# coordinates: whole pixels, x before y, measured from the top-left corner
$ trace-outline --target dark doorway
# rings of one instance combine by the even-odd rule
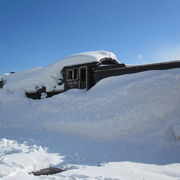
[[[80,87],[81,89],[85,89],[86,87],[86,86],[87,72],[86,67],[81,67],[80,70]]]

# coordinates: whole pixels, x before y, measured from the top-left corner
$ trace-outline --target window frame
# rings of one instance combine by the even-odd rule
[[[67,69],[66,76],[67,78],[65,78],[69,81],[77,80],[78,78],[78,69],[76,68],[70,68],[72,69]],[[70,76],[70,72],[72,72],[72,76],[71,74],[72,78],[69,78]],[[76,70],[76,74],[75,72]],[[75,76],[76,76],[76,77],[75,78]]]

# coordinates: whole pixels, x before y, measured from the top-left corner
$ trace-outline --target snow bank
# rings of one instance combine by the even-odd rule
[[[71,90],[53,97],[41,100],[33,100],[23,97],[21,93],[17,91],[12,92],[8,91],[0,90],[0,109],[1,113],[0,120],[0,129],[10,129],[31,130],[55,132],[60,135],[55,139],[61,143],[57,143],[55,147],[59,147],[60,152],[62,151],[60,145],[62,144],[63,148],[63,154],[69,156],[74,156],[70,159],[74,162],[82,163],[96,162],[104,160],[111,161],[121,161],[132,160],[137,162],[159,163],[163,164],[177,162],[180,158],[179,150],[180,146],[180,141],[175,140],[179,132],[178,128],[180,113],[179,109],[180,105],[180,68],[176,69],[157,71],[151,71],[113,77],[107,78],[99,82],[90,91],[78,90]],[[81,150],[82,142],[88,146],[88,150],[84,151]],[[98,146],[98,150],[92,148],[94,143]],[[66,134],[65,138],[61,138],[62,134]],[[80,142],[76,136],[84,140]],[[73,140],[66,137],[70,135]],[[73,147],[74,141],[78,143]],[[102,141],[115,143],[108,143],[102,143]],[[83,157],[78,158],[83,153]],[[75,147],[76,151],[72,152]],[[95,139],[91,141],[88,139]]]
[[[9,140],[4,138],[5,139],[0,139],[0,179],[18,179],[21,175],[25,180],[27,176],[27,178],[32,179],[28,173],[37,170],[51,166],[58,164],[62,162],[63,157],[56,154],[49,153],[48,154],[47,149],[42,148],[41,146],[31,145],[27,145],[26,143],[20,144],[17,142],[13,140]]]
[[[61,69],[62,71],[63,67],[72,65],[88,63],[95,62],[100,62],[100,59],[104,58],[108,58],[117,59],[115,55],[113,53],[105,51],[92,51],[94,52],[89,52],[77,54],[61,59],[58,61],[44,68],[36,68],[29,70],[24,71],[22,72],[18,72],[11,74],[8,76],[4,77],[6,81],[7,81],[5,86],[4,87],[5,90],[15,91],[19,90],[24,91],[35,91],[36,87],[40,87],[45,86],[47,89],[47,91],[64,89],[63,88],[63,86],[61,87],[58,86],[58,83],[60,83],[62,78]]]
[[[19,93],[15,93],[8,91],[0,90],[0,104],[1,108],[0,127],[10,127],[12,126],[28,128],[36,124],[36,128],[41,128],[56,131],[93,137],[94,138],[117,139],[131,136],[161,124],[167,124],[167,126],[175,124],[179,121],[180,114],[179,110],[180,104],[180,68],[177,69],[145,72],[122,76],[119,76],[107,78],[101,81],[89,91],[86,92],[82,90],[71,90],[48,99],[37,101],[21,97]]]
[[[180,147],[179,135],[180,101],[180,68],[160,71],[151,71],[113,77],[107,78],[101,81],[89,91],[79,90],[71,90],[48,99],[44,99],[35,101],[22,96],[23,92],[34,81],[30,81],[40,77],[38,73],[47,71],[42,68],[38,68],[28,71],[14,74],[7,76],[7,82],[5,88],[0,90],[0,133],[1,137],[11,137],[32,139],[40,144],[45,144],[52,149],[66,156],[65,162],[74,163],[83,163],[113,162],[113,163],[107,163],[101,166],[80,166],[76,165],[70,170],[61,174],[50,176],[34,177],[27,172],[62,162],[62,157],[57,154],[51,154],[45,149],[40,146],[36,146],[25,144],[20,144],[15,141],[11,141],[6,139],[0,139],[0,178],[4,180],[11,179],[15,180],[18,179],[79,179],[87,180],[98,179],[123,179],[128,180],[135,179],[168,180],[180,178],[180,155],[179,151]],[[18,84],[12,80],[19,80]],[[125,162],[114,162],[112,161],[127,161]],[[48,72],[52,75],[49,67]],[[46,131],[46,136],[42,133]],[[142,162],[140,163],[131,163],[133,162]],[[56,79],[54,75],[52,79]]]
[[[85,135],[96,138],[115,139],[123,138],[140,132],[150,128],[155,125],[158,126],[162,123],[169,123],[169,118],[172,118],[171,123],[175,123],[179,121],[180,114],[179,110],[180,104],[180,69],[173,70],[145,72],[131,75],[113,77],[104,79],[89,91],[85,93],[79,90],[72,90],[62,94],[57,97],[43,102],[39,111],[47,115],[42,124],[45,128],[62,132],[64,132]],[[60,104],[55,107],[51,104]],[[50,103],[47,108],[47,103]],[[51,108],[52,114],[50,111]]]
[[[67,171],[57,174],[49,176],[42,176],[36,177],[29,173],[30,172],[54,165],[62,162],[62,157],[57,154],[47,153],[47,150],[39,146],[34,145],[20,144],[15,141],[6,139],[0,139],[0,179],[7,180],[17,180],[21,179],[34,180],[45,180],[52,179],[57,180],[61,179],[66,180],[72,180],[76,179],[81,180],[122,180],[120,179],[129,180],[136,180],[143,179],[156,180],[154,179],[163,180],[175,180],[180,178],[180,164],[158,165],[138,163],[126,162],[119,162],[103,163],[98,166],[78,165],[67,165],[64,167]]]

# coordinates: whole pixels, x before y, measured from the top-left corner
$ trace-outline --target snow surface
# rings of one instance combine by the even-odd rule
[[[64,89],[64,86],[58,86],[58,84],[63,77],[62,78],[61,70],[66,66],[81,64],[95,62],[100,62],[101,59],[106,58],[111,58],[117,60],[116,56],[112,53],[107,51],[91,51],[93,52],[89,52],[77,54],[61,59],[58,61],[44,68],[36,68],[29,70],[14,73],[3,77],[5,79],[6,83],[4,87],[6,89],[10,91],[16,91],[14,90],[25,91],[35,91],[36,87],[40,87],[45,86],[47,89],[47,91]]]
[[[150,71],[107,78],[102,80],[89,91],[79,90],[71,90],[48,99],[36,100],[25,98],[23,89],[28,87],[23,83],[27,81],[29,71],[29,81],[36,76],[40,69],[36,69],[7,76],[8,80],[4,89],[0,89],[0,138],[0,159],[0,178],[4,180],[11,179],[67,179],[71,180],[78,179],[91,180],[89,179],[130,180],[134,179],[163,180],[180,179],[180,141],[179,136],[180,128],[180,68],[160,71]],[[62,173],[50,176],[44,176],[36,177],[28,173],[35,170],[55,165],[69,170]],[[15,82],[10,80],[13,76],[23,82],[17,86]]]
[[[24,143],[19,145],[16,141],[10,140],[3,138],[4,139],[0,139],[0,178],[3,179],[16,179],[19,175],[23,175],[24,177],[29,176],[31,176],[27,173],[47,167],[55,165],[62,162],[62,157],[57,154],[47,153],[47,150],[43,148],[40,146],[32,145],[28,145]]]
[[[3,180],[15,180],[24,179],[37,180],[43,179],[74,180],[78,179],[89,180],[119,180],[123,179],[130,180],[148,179],[151,180],[155,179],[162,180],[174,180],[180,178],[180,164],[160,165],[154,165],[138,163],[126,162],[114,162],[103,164],[103,163],[97,166],[68,165],[65,167],[66,171],[62,173],[49,176],[43,176],[35,177],[30,173],[34,171],[42,168],[49,167],[62,162],[63,157],[57,154],[47,153],[47,150],[44,149],[35,145],[28,146],[27,144],[19,144],[15,141],[10,140],[6,139],[0,139],[0,178]]]

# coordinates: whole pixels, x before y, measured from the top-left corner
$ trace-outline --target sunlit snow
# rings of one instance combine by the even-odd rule
[[[180,68],[168,70],[156,71],[150,71],[107,78],[100,81],[89,91],[73,89],[47,99],[35,100],[26,98],[24,94],[24,90],[34,88],[39,83],[46,84],[50,88],[55,82],[56,73],[60,73],[58,65],[60,63],[62,68],[65,59],[51,66],[12,74],[4,76],[6,83],[0,93],[0,178],[4,180],[29,179],[63,179],[72,180],[76,179],[91,180],[108,180],[137,180],[141,179],[156,180],[163,180],[180,179],[180,91]],[[61,167],[68,170],[62,173],[49,176],[42,176],[36,177],[28,173],[37,170],[52,166]],[[78,59],[83,56],[76,55]],[[96,59],[101,58],[96,55]]]

